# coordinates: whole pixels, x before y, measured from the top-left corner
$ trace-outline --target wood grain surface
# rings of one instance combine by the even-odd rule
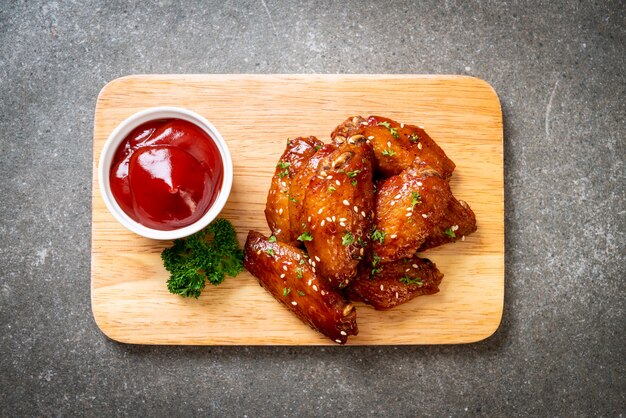
[[[97,100],[94,126],[91,296],[93,314],[100,329],[112,339],[125,343],[211,345],[321,345],[334,344],[298,320],[259,286],[255,278],[245,272],[215,288],[209,284],[199,299],[185,299],[168,293],[166,286],[168,275],[161,264],[160,251],[172,243],[149,240],[133,234],[116,222],[103,203],[97,183],[97,164],[104,142],[115,127],[133,113],[152,106],[181,106],[199,113],[213,123],[228,143],[234,162],[234,184],[229,200],[221,215],[233,222],[242,245],[249,229],[269,232],[263,213],[267,192],[276,162],[284,149],[286,138],[312,134],[327,142],[334,127],[350,115],[383,115],[405,123],[422,125],[457,165],[450,186],[457,197],[467,201],[476,213],[478,232],[463,241],[424,252],[445,275],[438,294],[418,298],[391,311],[379,312],[357,303],[359,335],[349,339],[348,345],[429,344],[467,343],[482,340],[495,332],[501,320],[504,291],[504,262],[502,118],[498,96],[487,83],[476,78],[459,76],[375,75],[140,75],[116,79],[103,88]]]

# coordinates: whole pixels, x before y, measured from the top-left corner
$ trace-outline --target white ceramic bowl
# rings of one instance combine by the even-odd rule
[[[129,230],[147,238],[162,240],[170,240],[188,236],[200,230],[208,225],[219,215],[227,200],[231,190],[233,178],[233,170],[232,159],[226,143],[216,128],[202,116],[192,111],[183,108],[173,107],[153,107],[136,113],[125,120],[111,133],[105,143],[99,160],[98,175],[99,184],[102,197],[108,209],[117,221]],[[220,153],[223,165],[223,176],[222,185],[217,197],[205,215],[194,223],[182,228],[166,231],[149,228],[135,221],[123,211],[115,199],[110,189],[109,174],[115,152],[122,141],[138,126],[151,120],[172,118],[181,119],[192,123],[201,128],[212,137]]]

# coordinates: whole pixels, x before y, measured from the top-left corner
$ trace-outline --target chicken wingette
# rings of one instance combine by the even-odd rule
[[[320,161],[316,171],[307,188],[302,210],[302,223],[304,231],[299,238],[305,244],[313,265],[321,276],[327,279],[337,288],[345,287],[356,273],[357,265],[364,255],[365,249],[369,244],[369,234],[372,222],[374,201],[372,159],[372,149],[364,140],[338,145],[335,150]]]
[[[332,132],[331,137],[335,143],[342,143],[348,141],[351,137],[363,135],[372,146],[376,160],[375,168],[383,177],[387,177],[398,174],[412,165],[423,163],[438,171],[445,178],[449,178],[455,168],[455,164],[426,132],[423,128],[417,126],[399,123],[391,119],[378,116],[369,116],[366,120],[360,116],[354,116],[346,120]]]
[[[339,344],[346,344],[349,335],[357,335],[356,311],[353,305],[346,301],[342,295],[333,289],[329,282],[316,274],[306,254],[302,251],[290,245],[276,241],[271,242],[264,236],[258,232],[250,231],[244,249],[244,266],[272,296],[285,306],[304,322]]]
[[[296,239],[291,235],[290,220],[290,201],[296,199],[290,194],[291,184],[292,180],[301,166],[307,162],[323,144],[316,138],[312,136],[307,138],[301,137],[288,140],[286,148],[277,165],[268,193],[265,211],[266,220],[273,234],[279,241],[286,242],[292,242]]]

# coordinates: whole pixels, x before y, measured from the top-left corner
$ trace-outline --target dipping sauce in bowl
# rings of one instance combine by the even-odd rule
[[[110,172],[110,185],[113,196],[123,211],[135,221],[147,227],[160,230],[172,230],[190,225],[199,220],[214,202],[221,188],[223,176],[223,165],[219,151],[213,139],[204,131],[190,122],[179,119],[164,119],[147,122],[137,127],[124,139],[115,152]]]
[[[142,236],[153,239],[170,240],[188,236],[204,228],[218,216],[226,204],[233,182],[233,168],[232,159],[226,142],[217,129],[201,115],[190,110],[177,107],[154,107],[137,112],[120,123],[111,133],[103,145],[98,167],[98,179],[102,198],[106,206],[116,220],[129,230]]]

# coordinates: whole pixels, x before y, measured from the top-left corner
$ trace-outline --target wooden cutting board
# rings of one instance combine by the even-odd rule
[[[391,311],[379,312],[357,303],[359,335],[349,339],[349,345],[426,344],[468,343],[485,339],[496,330],[501,320],[504,291],[504,261],[502,123],[501,109],[496,93],[487,83],[475,78],[460,76],[373,75],[137,75],[114,80],[103,88],[97,100],[94,131],[91,294],[93,314],[100,329],[112,339],[125,343],[211,345],[318,345],[335,344],[302,323],[275,301],[247,271],[215,288],[209,284],[199,299],[185,299],[168,293],[166,286],[168,275],[161,264],[160,251],[171,243],[150,240],[130,233],[115,221],[104,205],[97,183],[97,164],[104,142],[115,127],[133,113],[152,106],[181,106],[202,114],[217,127],[229,145],[234,163],[234,184],[229,200],[221,215],[232,221],[242,245],[249,229],[269,232],[263,213],[266,195],[275,166],[288,138],[313,134],[326,142],[335,126],[351,115],[383,115],[405,123],[422,125],[458,166],[450,183],[455,196],[468,202],[476,213],[479,231],[463,241],[424,252],[445,275],[438,294],[418,298]]]

